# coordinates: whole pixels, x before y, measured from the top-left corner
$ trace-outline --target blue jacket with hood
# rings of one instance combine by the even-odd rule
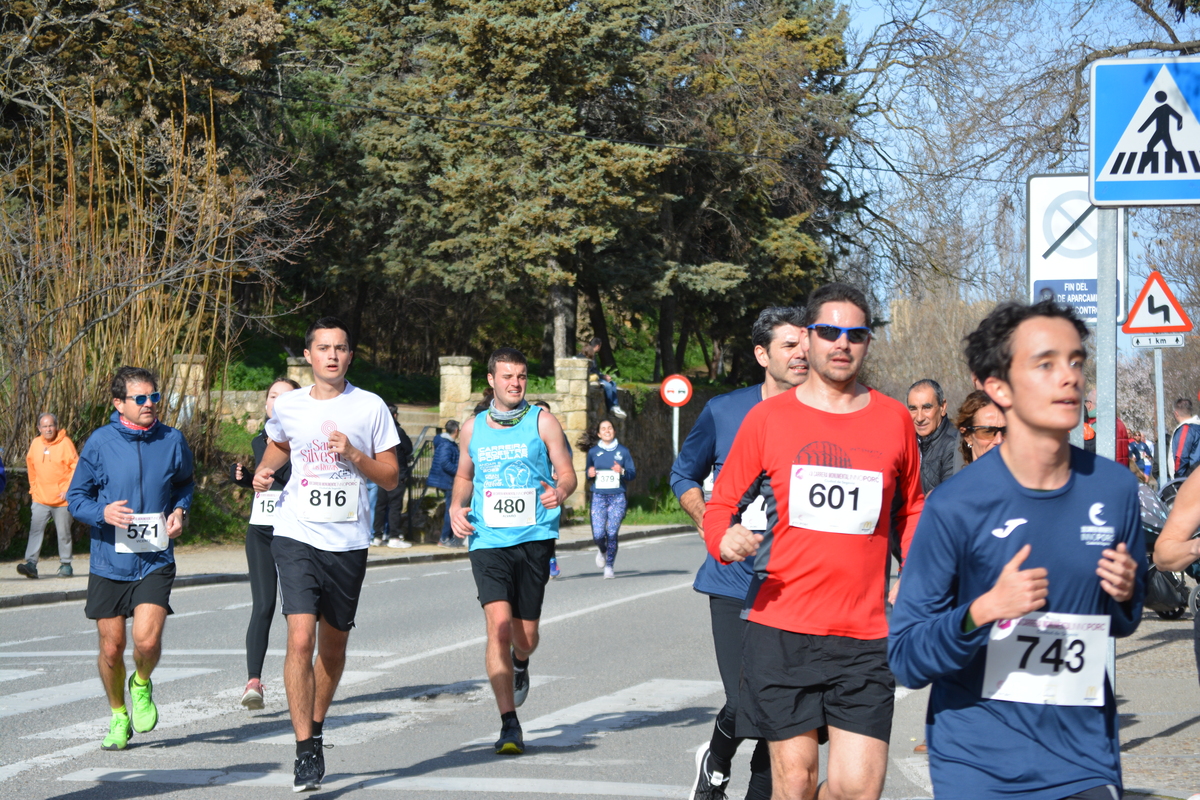
[[[96,430],[84,445],[67,495],[69,511],[74,518],[90,525],[91,549],[89,569],[92,574],[118,581],[140,580],[150,573],[174,561],[172,539],[164,551],[143,553],[118,553],[115,548],[115,528],[104,521],[104,506],[125,499],[131,512],[170,514],[175,508],[190,509],[194,489],[192,452],[181,432],[159,421],[146,432],[127,428],[119,420],[119,413],[113,412],[110,424]]]

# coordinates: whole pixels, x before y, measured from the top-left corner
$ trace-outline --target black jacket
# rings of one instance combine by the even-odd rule
[[[918,440],[921,457],[921,466],[920,471],[923,489],[926,495],[955,472],[955,455],[959,442],[959,436],[948,416],[943,418],[940,424],[929,436],[923,437],[918,436]]]

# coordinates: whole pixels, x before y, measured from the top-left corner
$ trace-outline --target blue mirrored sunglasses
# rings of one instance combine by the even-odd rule
[[[811,324],[806,327],[814,331],[821,339],[832,342],[836,342],[842,334],[846,335],[849,342],[853,344],[863,343],[870,337],[871,331],[869,327],[844,327],[827,324]]]
[[[125,400],[133,399],[138,407],[146,405],[148,401],[156,405],[160,403],[161,399],[161,392],[155,392],[148,395],[142,394],[134,396],[126,396]]]

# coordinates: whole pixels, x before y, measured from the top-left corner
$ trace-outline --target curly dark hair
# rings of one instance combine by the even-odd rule
[[[601,440],[598,430],[600,425],[606,422],[612,424],[610,420],[605,418],[599,420],[594,427],[589,428],[584,431],[576,441],[576,446],[585,452],[596,446]]]
[[[970,464],[974,459],[974,455],[967,441],[966,434],[962,433],[962,429],[973,425],[975,414],[980,410],[990,405],[995,405],[994,401],[982,390],[975,390],[968,395],[960,407],[957,416],[955,426],[960,432],[960,451],[963,457],[963,464]]]
[[[1052,300],[1046,300],[1033,304],[1028,304],[1012,301],[999,303],[965,340],[964,352],[969,370],[981,384],[992,376],[1004,381],[1008,381],[1012,358],[1012,336],[1018,326],[1025,321],[1037,317],[1062,319],[1071,323],[1078,332],[1081,342],[1086,342],[1088,335],[1087,327],[1076,315],[1073,308],[1059,304]]]
[[[131,382],[142,382],[150,384],[156,392],[158,388],[158,380],[155,374],[150,370],[138,367],[122,366],[115,373],[111,383],[110,389],[113,399],[122,400],[126,399],[127,385]]]

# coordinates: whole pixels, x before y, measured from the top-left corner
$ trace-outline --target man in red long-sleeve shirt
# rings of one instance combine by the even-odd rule
[[[887,664],[887,622],[885,616],[889,525],[894,518],[906,554],[923,505],[918,444],[911,417],[904,406],[856,381],[870,342],[870,308],[861,290],[835,282],[812,293],[806,308],[809,379],[804,385],[757,404],[746,416],[719,477],[703,521],[708,550],[724,563],[754,558],[755,579],[747,599],[749,623],[744,636],[739,724],[752,722],[769,742],[776,798],[810,798],[818,785],[818,732],[829,731],[828,779],[819,789],[818,799],[879,797],[885,779],[895,683]],[[740,512],[761,493],[767,500],[768,534],[754,534],[740,524]]]

